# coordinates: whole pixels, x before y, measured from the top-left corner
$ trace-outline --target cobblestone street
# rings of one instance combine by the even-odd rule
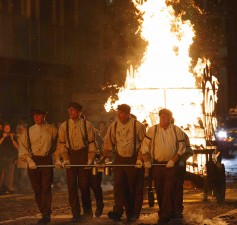
[[[227,224],[232,225],[237,224],[237,212],[236,208],[237,204],[237,187],[236,182],[232,182],[227,185],[226,196],[226,201],[222,204],[218,204],[213,196],[208,196],[208,201],[203,201],[203,193],[202,189],[198,189],[189,181],[185,181],[184,200],[184,221],[173,221],[168,224],[175,225],[181,224],[190,225],[223,225]],[[9,225],[31,225],[36,224],[40,216],[39,212],[34,201],[34,197],[32,192],[24,194],[6,194],[0,196],[0,224]],[[63,225],[70,224],[71,212],[68,203],[68,199],[66,186],[59,188],[53,188],[52,218],[50,224],[54,224]],[[108,224],[126,224],[126,217],[120,222],[113,222],[108,219],[107,214],[113,207],[113,195],[111,183],[103,183],[104,197],[105,208],[101,217],[97,218],[95,216],[91,219],[86,221],[81,221],[80,224],[87,225],[95,224],[99,225]],[[143,225],[148,224],[156,224],[158,219],[157,212],[158,208],[156,203],[154,207],[149,207],[146,193],[144,191],[144,203],[140,219],[131,224]],[[95,201],[92,193],[93,205],[93,209],[95,209]]]

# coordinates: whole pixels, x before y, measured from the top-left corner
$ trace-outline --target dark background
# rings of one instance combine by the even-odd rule
[[[123,85],[126,75],[126,71],[130,66],[139,67],[146,47],[146,42],[140,38],[139,33],[136,33],[139,25],[138,20],[140,18],[130,0],[0,0],[0,107],[1,121],[8,121],[16,124],[19,119],[29,120],[32,107],[42,107],[49,111],[48,120],[55,123],[64,120],[67,116],[67,104],[74,99],[85,106],[85,113],[92,122],[97,122],[102,119],[108,121],[111,115],[106,113],[103,106],[109,95],[117,93],[115,88],[108,88],[109,84]],[[173,6],[177,14],[184,10],[183,19],[191,20],[196,31],[196,37],[191,48],[191,56],[195,65],[197,58],[210,58],[212,65],[212,74],[216,76],[220,83],[218,93],[217,116],[226,116],[229,108],[237,106],[236,92],[237,84],[237,49],[236,45],[237,1],[233,0],[181,0],[180,2],[174,1],[166,1]],[[203,11],[200,15],[197,6]]]

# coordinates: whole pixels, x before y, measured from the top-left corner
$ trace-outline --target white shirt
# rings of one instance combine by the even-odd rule
[[[168,125],[170,126],[166,129],[162,128],[159,124],[149,128],[143,141],[141,147],[141,153],[144,154],[148,153],[152,158],[158,161],[167,161],[171,160],[173,156],[177,153],[181,156],[185,151],[184,133],[179,127],[172,125]]]
[[[85,131],[84,120],[80,118],[79,119],[75,121],[71,119],[69,119],[68,128],[69,139],[67,138],[66,121],[65,121],[60,125],[58,135],[58,140],[57,149],[55,153],[55,155],[61,154],[68,151],[70,147],[69,144],[69,140],[72,149],[73,150],[79,150],[85,148],[87,144],[85,139],[86,135]],[[89,146],[88,152],[96,152],[97,150],[97,146],[95,140],[95,133],[94,128],[90,122],[86,121],[86,127],[87,131]]]
[[[117,150],[118,154],[123,157],[132,157],[134,152],[134,126],[135,120],[131,118],[130,118],[126,124],[121,123],[118,119],[116,122],[117,123],[116,128],[116,135],[115,132],[115,122],[112,123],[108,129],[106,134],[105,139],[103,146],[103,151],[112,151],[114,146],[116,151]],[[138,121],[136,121],[136,135],[135,133],[136,139],[136,151],[137,151],[145,135],[145,126],[141,123]]]
[[[55,139],[57,134],[57,129],[51,125],[46,123],[45,124],[39,125],[35,124],[29,128],[29,137],[31,146],[32,154],[36,156],[47,156]],[[19,137],[19,157],[22,159],[26,159],[27,157],[31,155],[31,153],[29,147],[27,132],[27,130],[25,130],[23,134]]]

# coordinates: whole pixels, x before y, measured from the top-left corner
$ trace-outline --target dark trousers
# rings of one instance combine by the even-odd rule
[[[91,188],[93,191],[95,198],[96,202],[96,206],[99,210],[100,209],[104,207],[103,198],[103,191],[101,186],[102,180],[102,172],[98,172],[96,175],[92,175],[91,173]]]
[[[92,211],[90,193],[90,176],[91,170],[77,167],[74,167],[66,169],[67,178],[67,182],[69,199],[69,204],[70,204],[73,216],[76,217],[80,216],[81,210],[80,206],[80,202],[78,192],[78,187],[81,192],[82,204],[84,214],[91,214]]]
[[[174,216],[177,217],[182,217],[183,209],[183,186],[185,178],[186,168],[186,163],[182,166],[177,166],[176,175],[175,188],[174,205]]]
[[[137,168],[136,181],[136,185],[135,189],[136,188],[134,211],[134,215],[139,216],[142,208],[143,202],[144,185],[144,175],[145,169],[143,168],[139,168],[138,170]]]
[[[131,218],[132,214],[133,216],[134,210],[136,191],[136,179],[137,169],[134,167],[129,166],[131,167],[115,167],[113,168],[114,178],[114,211],[118,213],[118,215],[122,216],[125,207],[126,216]],[[135,164],[135,163],[133,158],[124,158],[116,155],[115,164]]]
[[[28,174],[35,196],[35,200],[38,207],[40,211],[43,216],[49,216],[51,213],[51,206],[52,198],[51,185],[53,181],[53,168],[38,168],[36,169],[28,169]],[[36,165],[48,165],[52,164],[52,160],[51,156],[41,157],[39,157],[33,156],[33,159],[36,163]]]
[[[154,181],[154,185],[157,197],[159,208],[159,218],[163,220],[167,220],[171,218],[172,218],[174,211],[174,202],[175,182],[175,178],[176,166],[171,168],[166,168],[166,166],[156,166],[152,167],[152,174]]]
[[[92,212],[90,193],[90,185],[91,171],[90,169],[86,169],[79,167],[72,167],[67,169],[66,168],[67,181],[69,200],[69,204],[70,204],[73,216],[76,217],[80,216],[81,210],[80,206],[80,202],[78,192],[78,187],[81,192],[82,204],[84,214],[91,214]],[[83,165],[87,164],[88,156],[88,154],[87,149],[82,149],[80,150],[70,150],[69,153],[70,159],[70,163],[76,165]]]

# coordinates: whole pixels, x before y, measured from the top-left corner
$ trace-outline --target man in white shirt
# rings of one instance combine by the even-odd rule
[[[148,162],[151,158],[154,164],[160,164],[160,166],[152,166],[152,174],[157,197],[158,198],[159,212],[159,219],[158,224],[161,225],[166,224],[173,218],[174,212],[174,200],[176,176],[178,165],[178,161],[185,150],[184,133],[180,128],[172,124],[171,125],[172,116],[172,112],[167,109],[162,109],[159,111],[160,123],[149,128],[143,141],[140,150],[142,154],[144,161]],[[145,166],[150,164],[146,163]]]
[[[118,114],[118,120],[112,123],[109,127],[106,134],[103,146],[103,154],[106,155],[111,154],[113,151],[114,157],[114,164],[131,165],[136,163],[138,155],[138,150],[143,139],[145,135],[145,129],[144,125],[130,116],[130,106],[126,104],[122,104],[117,106]],[[112,220],[116,221],[120,221],[125,207],[126,214],[128,222],[138,219],[140,211],[136,212],[134,211],[135,205],[137,171],[138,169],[132,166],[124,167],[125,166],[119,167],[113,167],[114,179],[114,204],[113,210],[108,213],[108,217]]]
[[[52,155],[56,143],[57,135],[57,129],[51,125],[46,122],[46,111],[39,109],[33,109],[32,113],[34,121],[34,125],[26,129],[23,134],[19,138],[19,158],[26,161],[28,165],[28,173],[32,186],[35,195],[35,199],[38,207],[42,215],[42,219],[38,220],[38,224],[46,224],[50,222],[51,206],[52,199],[51,186],[53,179],[53,167],[36,167],[42,165],[52,165]]]
[[[82,219],[81,212],[80,202],[78,192],[78,188],[80,189],[81,193],[83,212],[84,210],[84,218],[87,217],[91,218],[93,216],[92,209],[90,194],[90,184],[91,170],[87,168],[81,167],[69,167],[66,165],[82,165],[91,164],[94,160],[95,155],[97,151],[97,145],[95,139],[95,133],[94,128],[91,123],[81,117],[83,109],[82,105],[76,102],[71,102],[68,106],[69,119],[65,121],[60,125],[58,133],[58,143],[57,148],[55,152],[55,165],[58,167],[62,166],[66,168],[67,182],[69,198],[69,203],[71,207],[72,216],[71,222],[76,223]],[[64,162],[59,161],[61,156]]]

